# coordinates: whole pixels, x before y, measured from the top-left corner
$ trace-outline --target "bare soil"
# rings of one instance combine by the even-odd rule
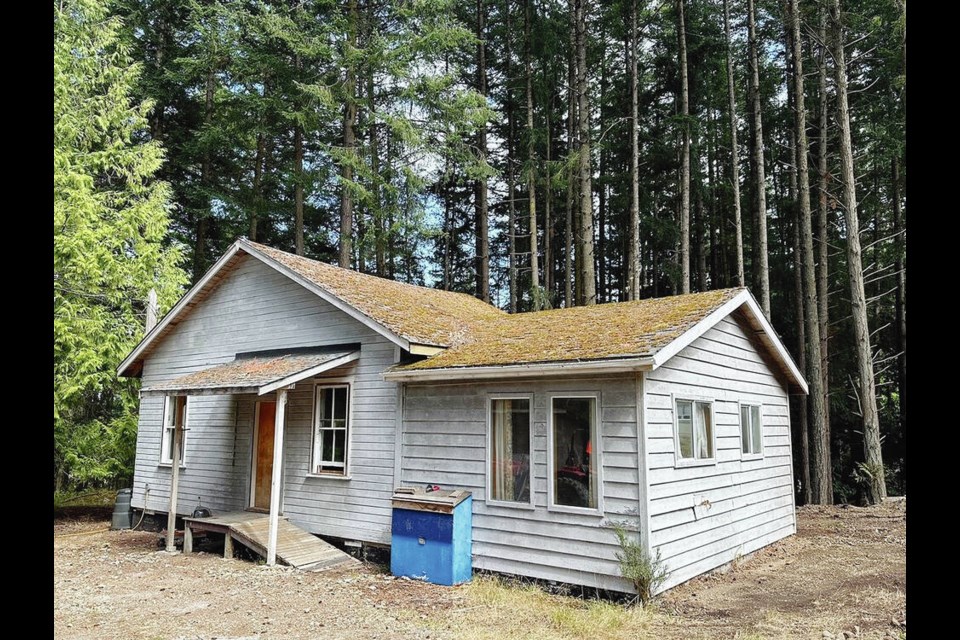
[[[157,533],[108,530],[110,511],[62,512],[54,521],[54,625],[57,638],[368,638],[372,639],[519,638],[787,638],[905,638],[905,500],[876,507],[804,507],[798,510],[799,533],[742,560],[725,572],[702,576],[663,595],[654,608],[646,610],[546,594],[535,588],[511,586],[488,577],[454,589],[394,578],[376,564],[313,574],[220,557],[216,545],[188,557],[159,551]]]

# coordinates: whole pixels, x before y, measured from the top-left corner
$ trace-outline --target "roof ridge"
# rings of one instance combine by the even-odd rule
[[[468,293],[441,289],[409,283],[373,274],[366,273],[352,269],[348,269],[312,258],[300,255],[248,239],[244,235],[238,239],[242,245],[251,245],[254,249],[281,252],[292,259],[306,261],[324,268],[346,271],[356,276],[378,281],[390,283],[422,291],[427,291],[435,295],[437,294],[468,298],[473,301],[482,303],[502,313],[507,312]]]

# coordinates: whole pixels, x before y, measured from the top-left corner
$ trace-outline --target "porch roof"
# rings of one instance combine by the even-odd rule
[[[236,355],[233,361],[184,375],[170,381],[143,388],[140,393],[145,396],[166,395],[205,395],[255,393],[262,395],[348,363],[359,358],[360,352],[358,344],[349,346],[306,351],[297,349],[267,352],[241,353]]]

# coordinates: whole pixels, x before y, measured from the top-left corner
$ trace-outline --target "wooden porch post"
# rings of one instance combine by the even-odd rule
[[[279,513],[280,509],[281,479],[283,456],[283,442],[285,411],[285,407],[287,399],[287,388],[282,388],[277,391],[274,436],[273,463],[272,472],[269,523],[269,532],[266,563],[270,567],[276,564],[276,557]]]
[[[176,552],[175,541],[175,528],[177,509],[179,471],[181,459],[180,452],[183,433],[183,423],[186,399],[184,396],[173,396],[174,412],[174,438],[171,455],[172,462],[171,471],[172,475],[171,479],[170,502],[168,513],[166,551],[172,553]]]

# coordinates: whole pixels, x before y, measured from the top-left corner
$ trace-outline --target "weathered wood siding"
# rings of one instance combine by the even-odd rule
[[[619,575],[615,554],[618,548],[613,531],[607,526],[611,520],[626,520],[635,524],[640,500],[637,455],[637,381],[633,375],[606,379],[575,379],[446,385],[407,385],[404,390],[401,471],[401,484],[422,486],[432,482],[447,488],[464,488],[473,491],[473,545],[474,567],[478,568],[620,590],[628,588]],[[599,394],[604,514],[600,515],[571,514],[547,510],[547,435],[548,395],[591,391]],[[487,397],[495,393],[533,394],[532,489],[534,493],[534,509],[486,504]]]
[[[658,369],[645,375],[645,401],[651,546],[659,549],[671,573],[664,588],[669,588],[699,574],[722,565],[795,532],[795,520],[788,395],[780,381],[773,375],[741,324],[730,315]],[[704,397],[713,400],[716,434],[716,465],[676,468],[672,395]],[[742,460],[738,402],[762,403],[763,458]]]
[[[284,477],[284,513],[293,521],[316,533],[377,542],[389,542],[397,384],[383,381],[380,373],[394,361],[394,345],[378,334],[254,258],[247,257],[156,348],[144,363],[143,381],[144,387],[231,360],[237,352],[361,342],[361,358],[329,375],[354,375],[350,480],[308,478],[313,384],[302,381],[289,395]],[[218,512],[248,507],[255,396],[192,396],[188,401],[188,428],[184,468],[180,476],[178,513],[191,513],[200,497],[204,505]],[[141,402],[132,505],[165,512],[169,506],[170,466],[159,466],[163,397],[143,397]]]

